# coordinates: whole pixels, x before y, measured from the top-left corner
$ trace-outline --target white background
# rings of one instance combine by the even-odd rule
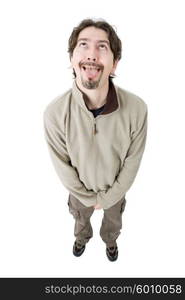
[[[1,139],[0,156],[0,276],[5,277],[181,277],[185,277],[185,244],[184,240],[185,214],[185,185],[184,181],[185,165],[185,132],[185,91],[184,87],[185,67],[185,37],[184,1],[128,0],[103,1],[97,0],[90,1],[84,0],[73,1],[51,0],[9,1],[0,1],[0,116],[0,135]],[[140,96],[148,105],[149,115],[148,138],[143,160],[134,184],[127,194],[127,205],[123,217],[123,230],[118,240],[119,250],[119,259],[114,263],[109,262],[105,254],[105,246],[100,237],[99,232],[103,211],[96,211],[91,219],[95,234],[82,257],[76,259],[72,254],[74,218],[69,214],[67,204],[68,192],[63,186],[56,174],[50,159],[44,137],[43,124],[43,111],[48,103],[71,87],[73,78],[67,51],[68,39],[73,27],[86,17],[103,18],[116,27],[123,44],[123,56],[117,70],[116,84]]]

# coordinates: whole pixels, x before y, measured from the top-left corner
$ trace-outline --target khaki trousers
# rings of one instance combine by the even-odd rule
[[[90,219],[94,211],[94,207],[87,207],[84,205],[76,198],[71,194],[69,194],[68,204],[69,208],[69,211],[73,216],[75,220],[74,234],[76,238],[76,241],[82,245],[85,245],[93,235],[93,230],[90,221]],[[125,195],[121,200],[114,205],[108,209],[105,209],[100,230],[100,235],[102,239],[108,247],[116,246],[116,241],[119,235],[120,235],[120,231],[122,227],[122,214],[125,208],[126,202]]]

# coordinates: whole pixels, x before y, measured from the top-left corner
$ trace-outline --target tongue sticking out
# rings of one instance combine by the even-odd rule
[[[88,78],[88,79],[92,79],[96,78],[99,73],[99,70],[97,69],[90,68],[86,68],[84,69],[83,69],[85,73]]]

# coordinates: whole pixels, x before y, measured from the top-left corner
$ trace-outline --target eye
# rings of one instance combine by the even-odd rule
[[[104,44],[99,44],[99,48],[102,50],[108,49],[106,48],[108,47]]]
[[[86,47],[87,45],[87,43],[85,42],[80,42],[79,45],[79,47]]]

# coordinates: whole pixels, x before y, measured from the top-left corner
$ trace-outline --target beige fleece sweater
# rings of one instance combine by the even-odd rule
[[[46,108],[44,112],[44,121],[45,135],[52,161],[57,173],[63,184],[68,190],[72,194],[87,207],[92,206],[98,203],[105,209],[107,209],[115,204],[124,196],[131,186],[137,173],[141,160],[145,146],[147,130],[147,107],[144,101],[137,96],[117,86],[110,82],[106,105],[102,113],[95,118],[92,113],[88,109],[84,100],[85,95],[80,91],[74,81],[73,87],[64,94],[54,99]]]

